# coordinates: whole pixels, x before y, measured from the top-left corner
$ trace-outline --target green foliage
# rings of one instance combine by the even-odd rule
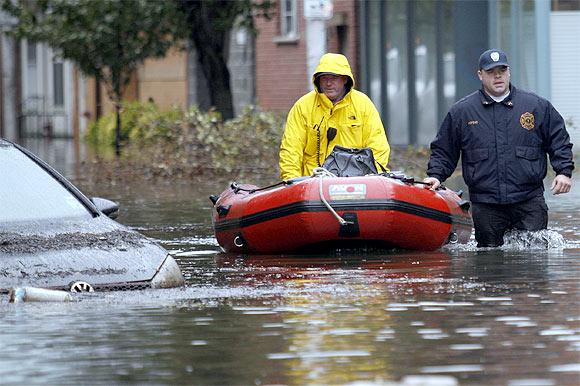
[[[125,102],[121,110],[121,121],[123,122],[121,130],[121,140],[124,142],[150,139],[151,136],[160,136],[167,135],[168,125],[172,124],[182,114],[180,110],[176,109],[165,112],[160,111],[154,103]],[[115,146],[116,114],[109,114],[104,116],[97,121],[90,124],[88,130],[86,138],[88,142],[99,147]]]
[[[155,104],[134,102],[124,106],[121,113],[123,123],[122,136],[126,144],[125,159],[134,168],[149,176],[172,176],[195,175],[211,173],[215,174],[242,175],[258,170],[271,170],[272,176],[277,176],[278,150],[283,130],[283,118],[274,114],[259,111],[250,105],[238,117],[224,122],[216,111],[202,112],[195,106],[186,111],[176,108],[169,111],[160,111]],[[114,143],[115,114],[108,114],[91,125],[87,134],[87,141],[100,147],[111,148]]]
[[[153,103],[134,103],[124,104],[121,115],[124,123],[122,132],[126,147],[122,158],[112,163],[115,167],[106,176],[106,180],[113,178],[190,178],[205,175],[226,177],[232,179],[265,177],[272,181],[278,180],[278,153],[284,125],[284,117],[268,112],[262,112],[252,106],[247,107],[239,116],[231,120],[223,121],[221,114],[215,111],[204,112],[194,106],[187,110],[176,108],[169,111],[162,111]],[[400,171],[419,179],[424,177],[430,151],[428,147],[392,146],[388,167],[393,171]],[[115,114],[108,114],[90,126],[87,136],[89,142],[100,146],[98,150],[100,156],[113,155]],[[95,164],[94,174],[105,173],[112,160],[104,158],[106,162]]]
[[[198,136],[203,138],[202,142],[211,149],[213,155],[212,160],[215,166],[228,172],[247,169],[260,168],[269,168],[276,169],[278,162],[278,151],[283,131],[283,122],[280,117],[270,113],[261,112],[252,107],[247,107],[242,114],[234,119],[225,122],[222,126],[204,133],[198,131]]]

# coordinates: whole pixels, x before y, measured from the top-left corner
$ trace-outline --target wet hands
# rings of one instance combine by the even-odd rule
[[[572,185],[571,178],[568,177],[564,175],[557,175],[554,179],[551,186],[551,191],[553,195],[561,194],[564,193],[568,193],[570,190]]]
[[[439,187],[441,183],[437,178],[433,177],[428,177],[424,179],[423,182],[427,188],[428,187],[431,190],[435,190]]]
[[[557,175],[553,181],[551,187],[551,191],[554,195],[566,193],[570,191],[572,185],[571,178],[564,175]],[[438,188],[441,183],[437,178],[432,177],[428,177],[423,180],[424,184],[429,187],[430,190],[434,190]]]

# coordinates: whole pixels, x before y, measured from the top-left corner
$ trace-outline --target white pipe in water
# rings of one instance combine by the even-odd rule
[[[20,287],[18,288],[12,288],[9,292],[9,302],[13,303],[30,302],[71,302],[73,299],[70,293],[64,291],[30,287]]]

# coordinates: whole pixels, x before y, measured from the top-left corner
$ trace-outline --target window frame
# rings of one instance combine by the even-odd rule
[[[274,42],[283,43],[287,42],[290,43],[298,41],[299,37],[298,30],[298,0],[281,0],[278,2],[279,8],[279,36],[274,38]]]

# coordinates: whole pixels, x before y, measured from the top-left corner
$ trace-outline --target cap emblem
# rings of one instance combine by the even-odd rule
[[[529,112],[524,112],[520,117],[520,122],[521,126],[525,129],[530,130],[534,129],[535,123],[534,115],[533,114]]]
[[[499,61],[500,55],[498,52],[495,51],[490,54],[491,59],[495,62]]]

